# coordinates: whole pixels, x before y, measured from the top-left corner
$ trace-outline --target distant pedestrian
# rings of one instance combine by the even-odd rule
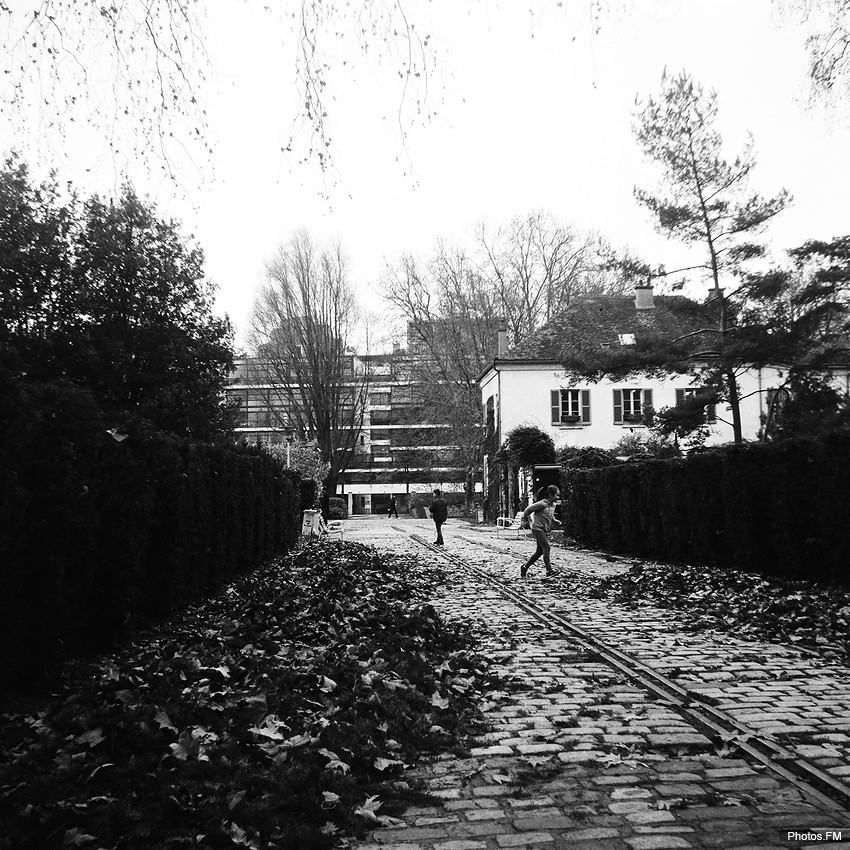
[[[555,507],[560,499],[560,492],[558,486],[550,485],[539,493],[540,499],[527,507],[523,513],[523,519],[528,520],[531,516],[531,532],[537,544],[535,552],[521,568],[521,577],[525,577],[531,565],[543,556],[547,576],[555,575],[557,571],[552,568],[550,560],[550,551],[549,534],[553,522],[559,522],[554,517]]]
[[[388,518],[394,516],[398,518],[396,499],[392,496],[389,503]]]
[[[441,489],[435,489],[433,492],[435,497],[430,507],[431,515],[436,527],[436,537],[435,545],[444,545],[441,528],[447,518],[448,512],[448,507],[446,502],[442,497]]]

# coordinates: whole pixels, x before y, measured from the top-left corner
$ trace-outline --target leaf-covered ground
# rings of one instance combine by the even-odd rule
[[[736,570],[639,562],[633,565],[627,573],[602,579],[591,591],[591,595],[627,604],[645,600],[659,606],[677,609],[688,626],[695,629],[714,628],[763,639],[786,642],[818,652],[831,660],[850,665],[850,593],[845,589],[814,582],[788,581]]]
[[[0,848],[64,848],[323,848],[344,845],[344,837],[384,821],[419,792],[398,778],[404,765],[450,749],[462,750],[478,726],[477,693],[495,684],[467,629],[444,623],[425,601],[445,575],[411,557],[390,556],[352,543],[316,543],[258,572],[114,656],[79,665],[67,673],[60,692],[31,711],[7,710],[0,720]]]

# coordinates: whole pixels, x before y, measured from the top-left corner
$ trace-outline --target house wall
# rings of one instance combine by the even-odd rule
[[[496,401],[497,416],[501,443],[512,429],[520,425],[533,425],[550,435],[557,448],[564,445],[610,447],[628,433],[646,431],[645,425],[614,423],[613,392],[614,388],[637,388],[653,390],[653,406],[656,410],[676,404],[675,389],[699,385],[699,381],[687,375],[673,375],[662,378],[634,378],[624,381],[601,380],[597,384],[575,380],[563,370],[536,366],[532,368],[514,365],[500,368],[498,379],[493,372],[482,381],[482,401],[485,406],[489,397],[499,391],[501,398]],[[760,414],[765,408],[765,389],[781,384],[780,371],[775,369],[752,369],[739,377],[743,439],[755,439],[760,425]],[[562,388],[590,390],[590,425],[551,425],[550,392]],[[726,404],[719,403],[716,410],[718,420],[710,426],[709,444],[732,442],[731,412]]]

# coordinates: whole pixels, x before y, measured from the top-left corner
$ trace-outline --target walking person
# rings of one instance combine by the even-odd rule
[[[435,497],[430,507],[431,515],[436,527],[436,537],[435,545],[444,545],[441,528],[447,518],[448,510],[447,502],[442,497],[441,489],[435,489],[433,492]]]
[[[396,519],[398,519],[397,505],[395,496],[391,496],[389,504],[388,514],[388,518],[395,516]]]
[[[550,551],[549,534],[553,522],[559,522],[554,517],[555,507],[560,499],[560,492],[558,486],[550,485],[539,494],[540,500],[528,506],[523,513],[523,521],[531,517],[531,531],[537,545],[535,552],[521,568],[521,578],[525,577],[531,565],[543,556],[547,576],[555,575],[557,571],[552,568],[550,560]]]

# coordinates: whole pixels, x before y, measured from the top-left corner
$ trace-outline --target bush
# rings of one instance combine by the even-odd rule
[[[558,461],[567,468],[576,469],[599,468],[618,465],[620,463],[611,451],[596,447],[581,447],[565,446],[560,449],[558,455]]]
[[[517,467],[529,466],[535,464],[546,464],[555,462],[555,449],[554,444],[550,436],[535,426],[517,426],[507,436],[500,452],[512,466]]]
[[[160,433],[141,423],[127,427],[126,438],[115,440],[91,396],[71,383],[57,381],[4,387],[11,402],[0,415],[0,559],[3,587],[0,597],[0,688],[14,679],[33,685],[57,669],[64,655],[110,648],[131,628],[162,617],[292,546],[299,532],[299,479],[258,448],[212,446]]]
[[[318,498],[319,483],[312,479],[301,479],[301,487],[300,510],[303,514],[303,511],[313,508]]]
[[[671,441],[651,432],[647,433],[632,432],[626,434],[609,450],[612,455],[619,458],[623,457],[638,459],[678,457],[682,454],[681,450]]]
[[[332,496],[328,498],[328,518],[333,520],[348,519],[348,511],[347,502],[344,498]]]

